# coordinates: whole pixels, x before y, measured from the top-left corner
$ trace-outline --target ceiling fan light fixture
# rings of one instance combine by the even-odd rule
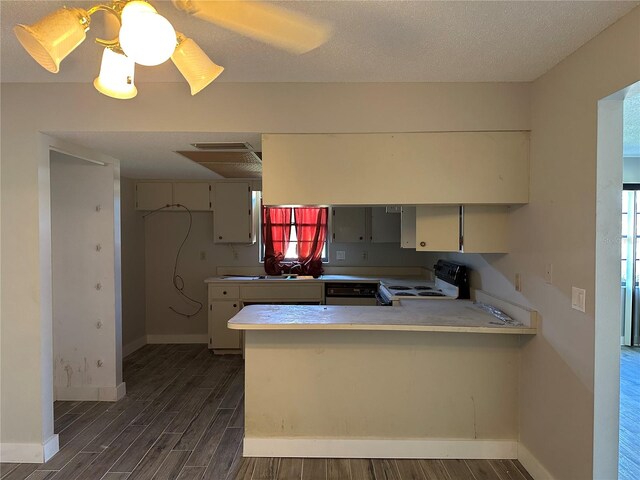
[[[121,14],[122,22],[119,35],[119,43],[124,53],[138,64],[148,66],[155,66],[163,63],[170,58],[174,51],[177,43],[175,30],[168,20],[155,12],[154,8],[144,2],[138,1],[133,1],[126,4]],[[145,7],[144,4],[148,5],[150,8]]]
[[[90,18],[87,11],[77,8],[62,8],[48,15],[32,25],[25,25],[19,24],[14,27],[14,33],[21,44],[34,60],[49,72],[58,73],[61,61],[80,45],[86,39],[86,32],[89,28]]]
[[[94,81],[94,87],[101,93],[107,96],[118,99],[131,99],[137,95],[137,89],[134,83],[135,62],[126,56],[116,52],[109,48],[104,49],[99,76]]]
[[[220,66],[213,62],[199,46],[192,39],[184,37],[182,34],[178,34],[178,44],[171,58],[173,62],[190,86],[191,96],[195,95],[205,88],[223,72],[224,67]]]

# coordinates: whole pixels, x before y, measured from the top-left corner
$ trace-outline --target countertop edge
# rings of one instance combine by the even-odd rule
[[[249,324],[233,323],[229,322],[228,328],[236,330],[266,331],[299,330],[329,330],[333,331],[337,330],[370,331],[390,331],[423,332],[462,333],[495,334],[537,335],[537,329],[528,327],[485,327],[463,326],[425,325],[401,325],[337,324]]]

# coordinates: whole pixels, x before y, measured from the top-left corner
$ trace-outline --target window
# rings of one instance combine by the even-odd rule
[[[635,275],[635,286],[638,286],[640,281],[640,195],[637,190],[624,190],[622,197],[622,224],[621,247],[621,285],[625,286],[628,278],[633,278]],[[629,187],[625,183],[625,189]]]
[[[306,256],[315,241],[319,240],[322,246],[320,258],[322,262],[328,262],[327,228],[328,208],[309,208],[263,207],[261,213],[261,223],[260,234],[261,246],[260,257],[263,262],[265,257],[268,240],[267,223],[271,226],[271,240],[275,254],[285,249],[283,262],[295,262],[300,261],[300,252]],[[319,232],[319,238],[315,237],[314,232],[308,231],[317,226],[323,231]],[[301,233],[303,239],[299,238]]]

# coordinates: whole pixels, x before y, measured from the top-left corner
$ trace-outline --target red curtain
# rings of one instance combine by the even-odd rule
[[[267,274],[274,275],[279,275],[282,271],[283,267],[281,263],[289,245],[291,225],[292,208],[268,207],[263,206],[263,215],[262,232],[264,241],[265,249],[264,267]]]
[[[310,208],[294,208],[294,222],[298,244],[298,260],[302,267],[303,272],[317,277],[323,273],[322,264],[322,251],[326,240],[327,228],[328,208],[308,207]]]

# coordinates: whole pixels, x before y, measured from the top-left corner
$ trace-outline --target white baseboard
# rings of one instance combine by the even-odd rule
[[[54,394],[55,400],[70,401],[117,401],[124,397],[126,393],[126,384],[123,382],[114,387],[85,386],[83,387],[72,387],[54,386]]]
[[[515,459],[518,455],[518,444],[515,440],[411,439],[351,439],[329,438],[267,438],[245,437],[243,455],[247,457],[309,457],[332,458],[422,458],[491,459]]]
[[[204,333],[202,334],[150,334],[146,336],[147,343],[150,344],[208,344],[208,335]]]
[[[33,443],[0,443],[0,458],[3,463],[44,463],[54,456],[59,450],[59,439],[56,433],[43,443],[45,444]]]
[[[134,341],[130,342],[122,347],[122,354],[123,358],[129,355],[142,347],[147,344],[147,340],[146,335],[134,340]]]
[[[535,480],[554,480],[554,478],[538,460],[522,443],[518,443],[518,453],[517,457],[520,462]]]

